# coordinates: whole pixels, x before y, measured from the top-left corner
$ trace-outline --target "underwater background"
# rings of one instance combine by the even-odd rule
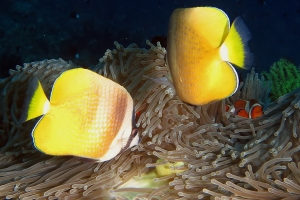
[[[263,0],[147,1],[93,1],[89,0],[57,1],[15,1],[1,0],[0,5],[0,95],[0,199],[63,199],[86,200],[95,199],[140,200],[153,199],[166,200],[217,199],[238,199],[295,200],[300,198],[300,88],[299,57],[300,1]],[[31,132],[38,119],[20,124],[24,97],[33,76],[39,79],[48,97],[55,80],[66,71],[82,66],[122,85],[132,96],[137,117],[136,124],[141,140],[139,145],[126,150],[114,158],[106,162],[91,162],[77,157],[67,156],[50,156],[42,153],[34,147],[31,136]],[[181,101],[170,86],[152,81],[165,76],[170,72],[164,58],[167,53],[165,48],[169,17],[174,9],[195,6],[212,6],[222,9],[232,21],[240,15],[252,34],[249,46],[255,57],[253,68],[249,70],[237,70],[245,75],[239,85],[235,94],[225,99],[202,106],[192,106]],[[257,100],[264,109],[263,115],[257,118],[246,118],[225,109],[239,100]],[[274,62],[278,62],[273,70],[260,76],[260,72],[269,70]]]
[[[300,2],[296,0],[281,1],[275,0],[177,0],[126,1],[116,0],[111,1],[81,0],[67,0],[63,1],[55,0],[34,0],[30,1],[22,0],[15,1],[7,0],[1,0],[0,5],[0,78],[8,77],[8,69],[14,69],[16,65],[44,59],[59,58],[70,60],[78,65],[88,67],[95,65],[106,50],[113,47],[113,42],[117,41],[125,46],[135,43],[142,47],[146,47],[146,39],[156,43],[157,39],[163,44],[167,33],[168,23],[171,12],[176,8],[203,6],[213,6],[221,9],[229,16],[231,23],[236,17],[241,16],[253,36],[249,43],[250,49],[255,55],[254,66],[257,72],[268,70],[271,65],[283,57],[298,66],[300,62],[299,52],[300,18]],[[249,73],[243,70],[244,74]]]

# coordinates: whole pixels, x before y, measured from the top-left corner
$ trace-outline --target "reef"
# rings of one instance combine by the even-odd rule
[[[115,42],[116,49],[108,50],[92,70],[123,85],[133,97],[136,112],[138,113],[137,126],[142,139],[139,145],[125,151],[114,159],[101,163],[97,163],[74,157],[53,157],[42,154],[33,147],[30,134],[37,120],[21,124],[17,121],[21,113],[20,109],[28,83],[33,76],[39,77],[48,95],[54,81],[63,71],[80,66],[61,60],[47,60],[25,64],[10,71],[10,76],[0,81],[1,102],[0,115],[0,135],[1,139],[0,158],[0,197],[10,199],[123,199],[131,198],[140,199],[286,199],[298,199],[300,192],[300,173],[299,148],[300,88],[282,96],[265,108],[264,116],[254,119],[244,118],[225,111],[225,106],[240,98],[246,100],[255,99],[261,102],[268,102],[270,86],[252,70],[234,95],[226,99],[203,106],[191,106],[180,101],[172,87],[155,82],[152,78],[160,78],[166,76],[168,71],[165,61],[166,50],[158,44],[156,46],[147,41],[150,49],[140,48],[135,44],[125,47]],[[151,176],[146,175],[155,171],[161,166],[167,166],[176,173],[170,173]],[[147,185],[135,184],[137,179],[151,182]]]

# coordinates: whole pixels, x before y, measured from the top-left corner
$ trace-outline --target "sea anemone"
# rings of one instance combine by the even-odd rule
[[[245,81],[234,95],[226,99],[203,106],[190,106],[180,100],[171,86],[159,84],[155,79],[167,76],[168,70],[164,58],[167,52],[158,42],[156,46],[147,41],[149,49],[139,48],[135,43],[125,47],[115,42],[116,49],[107,51],[98,64],[92,70],[123,85],[133,97],[137,116],[137,126],[142,139],[139,145],[125,151],[113,159],[99,163],[75,157],[54,157],[45,155],[36,150],[33,146],[30,134],[36,120],[20,124],[18,120],[23,99],[29,81],[32,76],[38,77],[48,94],[55,79],[64,71],[78,66],[60,59],[29,63],[10,72],[10,77],[0,80],[1,101],[0,118],[2,122],[0,126],[1,145],[0,154],[0,197],[26,199],[132,199],[231,199],[297,199],[300,194],[300,175],[299,148],[300,88],[283,96],[268,106],[262,103],[267,102],[270,86],[252,70]],[[254,119],[244,118],[225,111],[225,104],[230,104],[239,98],[247,100],[255,99],[265,106],[264,116]],[[170,170],[165,173],[160,173],[166,165]]]

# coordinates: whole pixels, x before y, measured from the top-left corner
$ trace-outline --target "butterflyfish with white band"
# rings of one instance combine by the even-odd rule
[[[170,72],[170,80],[173,84],[178,97],[184,102],[194,105],[204,105],[230,96],[236,92],[239,82],[237,73],[232,64],[245,69],[249,69],[253,61],[253,57],[249,50],[247,43],[251,36],[249,31],[240,17],[236,18],[231,27],[228,16],[220,9],[212,7],[198,7],[194,8],[175,9],[170,17],[167,41],[167,62]]]
[[[36,148],[45,154],[57,156],[69,155],[87,158],[96,160],[100,162],[109,160],[124,150],[138,144],[139,138],[135,124],[135,115],[132,98],[125,88],[118,84],[96,73],[86,69],[78,68],[63,72],[54,82],[51,93],[50,100],[48,100],[44,92],[41,84],[36,77],[29,84],[29,88],[27,92],[23,115],[19,121],[23,122],[43,115],[36,124],[32,132],[33,143]]]

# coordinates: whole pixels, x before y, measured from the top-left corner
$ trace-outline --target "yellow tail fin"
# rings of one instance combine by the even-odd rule
[[[37,117],[48,112],[50,105],[50,103],[45,94],[41,84],[38,79],[34,77],[29,84],[28,89],[26,93],[26,97],[25,102],[23,106],[22,113],[20,120],[21,123]]]
[[[251,39],[251,35],[248,29],[241,18],[239,17],[237,18],[236,18],[231,27],[229,33],[224,42],[221,46],[220,49],[220,55],[222,60],[227,61],[236,65],[241,68],[248,69],[250,68],[253,62],[253,55],[250,51],[247,42]]]

